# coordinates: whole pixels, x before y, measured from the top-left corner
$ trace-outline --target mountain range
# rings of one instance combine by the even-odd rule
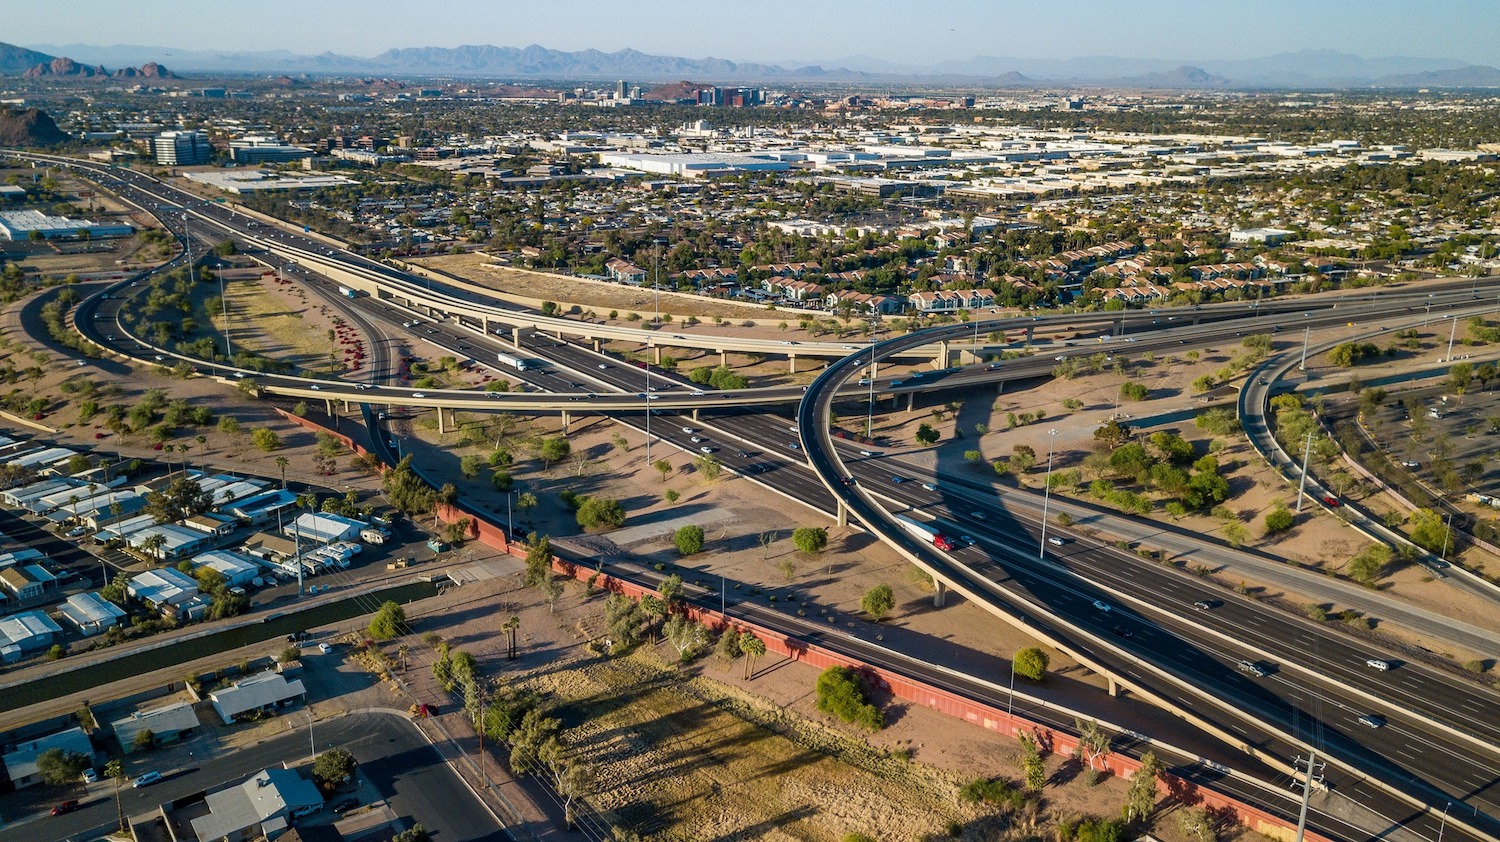
[[[1056,59],[979,56],[916,66],[860,55],[829,61],[737,62],[726,59],[655,55],[629,49],[606,53],[598,50],[562,51],[534,45],[522,48],[485,45],[397,48],[367,58],[326,52],[310,56],[282,50],[249,52],[187,50],[133,45],[35,45],[30,49],[0,44],[0,73],[16,73],[63,55],[82,65],[138,65],[158,60],[184,72],[480,77],[568,80],[626,80],[645,82],[690,78],[742,83],[849,82],[886,85],[910,83],[1028,87],[1071,85],[1095,85],[1177,89],[1491,87],[1500,86],[1500,69],[1443,58],[1392,56],[1368,58],[1332,50],[1308,50],[1249,59],[1162,60],[1096,56]]]

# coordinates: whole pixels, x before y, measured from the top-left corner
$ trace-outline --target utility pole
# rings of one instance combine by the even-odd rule
[[[1313,432],[1310,430],[1307,435],[1304,450],[1304,456],[1302,464],[1296,512],[1301,514],[1304,499],[1308,465],[1310,453],[1310,448]]]
[[[1327,764],[1317,762],[1317,755],[1315,750],[1310,750],[1307,758],[1298,757],[1294,761],[1294,766],[1298,766],[1304,769],[1305,773],[1302,782],[1294,782],[1294,786],[1299,785],[1304,789],[1300,808],[1295,841],[1302,842],[1304,838],[1311,793],[1314,785],[1320,785],[1322,781],[1321,771]]]

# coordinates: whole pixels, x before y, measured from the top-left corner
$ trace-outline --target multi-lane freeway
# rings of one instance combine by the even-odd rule
[[[998,599],[988,586],[977,590],[1011,616],[1045,609],[1039,628],[1102,665],[1124,685],[1169,698],[1174,689],[1157,690],[1156,683],[1202,694],[1210,710],[1195,713],[1267,757],[1287,760],[1299,744],[1313,744],[1433,805],[1452,797],[1483,811],[1493,811],[1495,775],[1493,697],[1406,664],[1387,677],[1361,671],[1361,654],[1346,640],[1309,624],[1297,624],[1250,601],[1230,600],[1205,615],[1192,613],[1192,602],[1219,600],[1222,594],[1195,591],[1192,583],[1101,547],[1076,543],[1052,559],[1026,563],[1036,545],[1025,522],[992,503],[942,485],[932,501],[918,496],[917,486],[880,488],[882,470],[875,459],[855,459],[852,468],[838,464],[825,416],[837,394],[846,399],[868,389],[844,383],[872,363],[862,348],[827,371],[809,391],[796,423],[761,413],[719,415],[712,423],[736,441],[698,444],[684,431],[686,449],[710,448],[730,467],[773,482],[778,491],[828,511],[842,504],[879,530],[883,508],[909,506],[931,511],[960,525],[964,518],[978,545],[939,559],[900,533],[885,536],[954,581],[1001,582],[1020,602]],[[652,418],[643,409],[720,407],[671,377],[610,362],[587,347],[553,338],[529,349],[557,366],[525,378],[550,391],[574,390],[567,408],[620,412],[636,412],[638,422]],[[1057,358],[1107,349],[1138,351],[1202,343],[1279,326],[1363,320],[1391,312],[1396,297],[1285,307],[1278,314],[1220,324],[1173,326],[1140,336],[1053,345]],[[878,391],[959,389],[1043,375],[1056,362],[1048,355],[1003,364],[877,380]],[[464,345],[492,350],[488,335],[465,329],[461,320],[412,338],[462,350]],[[1387,805],[1393,822],[1405,816],[1384,790],[1361,783],[1355,770],[1331,780],[1340,793]],[[880,357],[931,345],[941,339],[958,342],[971,326],[881,343]],[[1267,676],[1251,678],[1232,667],[1247,656],[1267,658]],[[333,382],[332,397],[365,401],[372,392]],[[1459,306],[1473,297],[1465,289],[1445,292],[1436,306]],[[653,432],[675,439],[684,424],[663,417]],[[209,208],[215,224],[245,230],[227,210]],[[1382,728],[1361,726],[1359,717],[1388,709]],[[679,402],[651,401],[652,390],[681,390]],[[139,358],[142,349],[132,344],[113,349]],[[808,457],[822,481],[797,466]],[[466,405],[444,395],[428,405]],[[610,390],[625,390],[625,398],[605,399]],[[1107,614],[1094,607],[1095,598],[1112,608]],[[399,402],[423,406],[422,400],[406,396]],[[970,517],[974,511],[988,512],[983,522]],[[878,501],[865,490],[879,487]]]

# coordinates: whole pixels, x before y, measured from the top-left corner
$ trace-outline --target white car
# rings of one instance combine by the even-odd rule
[[[1092,602],[1093,607],[1101,612],[1108,613],[1112,612],[1112,606],[1102,601],[1097,599]]]
[[[693,434],[695,431],[692,427],[685,426],[681,428],[683,433],[689,434]]]
[[[327,654],[331,652],[331,646],[327,643],[319,643],[318,646],[319,652],[323,654]]]

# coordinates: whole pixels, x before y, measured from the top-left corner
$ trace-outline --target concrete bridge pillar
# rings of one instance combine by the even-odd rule
[[[333,416],[334,412],[331,399],[325,398],[325,415]]]
[[[1124,318],[1123,317],[1115,319],[1112,323],[1113,333],[1116,336],[1124,334]]]
[[[720,365],[726,367],[728,366],[727,351],[720,348],[717,352],[720,357]]]
[[[691,410],[690,415],[691,419],[695,421],[699,421],[700,409],[696,407]]]
[[[567,410],[563,410],[561,413],[562,432],[566,435],[570,431],[571,417],[571,413]]]
[[[348,400],[343,400],[343,411],[347,413],[351,411],[351,407]]]
[[[868,378],[873,381],[878,375],[878,361],[873,360],[868,367]]]
[[[789,355],[789,373],[794,374],[797,372],[797,358],[795,354]]]
[[[1032,344],[1034,335],[1034,327],[1028,325],[1025,329],[1025,344],[1028,345]]]
[[[848,527],[848,508],[844,502],[840,500],[837,507],[837,525],[840,527]]]
[[[1119,695],[1122,689],[1115,677],[1111,675],[1107,677],[1108,679],[1108,693],[1111,697],[1115,697]]]
[[[490,334],[489,322],[487,315],[481,314],[480,318],[482,331],[486,335]]]
[[[949,367],[950,351],[950,347],[947,340],[943,340],[938,343],[938,350],[934,360],[934,368],[941,370]]]
[[[916,392],[908,392],[906,396],[908,400],[907,411],[910,412],[914,410],[914,401]]]
[[[653,358],[653,364],[660,366],[662,361],[663,350],[661,346],[653,346],[652,350]]]
[[[934,583],[935,589],[933,597],[933,606],[936,608],[943,608],[946,602],[946,585],[941,581],[934,578]]]
[[[602,341],[598,338],[592,338],[592,347],[595,353],[602,353]]]
[[[1003,395],[1005,390],[1006,380],[1000,380],[996,382],[997,395]]]
[[[441,407],[437,407],[437,417],[439,430],[440,434],[446,434],[446,418],[444,409]]]
[[[512,343],[519,348],[520,346],[521,331],[519,327],[512,327],[511,332]]]

